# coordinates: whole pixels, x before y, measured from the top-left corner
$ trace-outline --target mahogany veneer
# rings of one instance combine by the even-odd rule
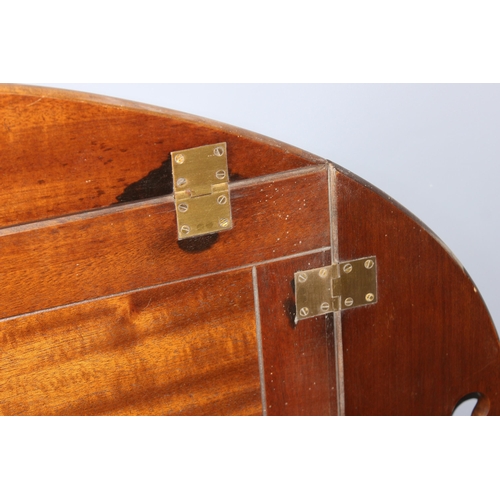
[[[0,298],[0,412],[6,415],[424,415],[451,414],[459,399],[471,393],[480,397],[475,414],[500,414],[500,346],[494,326],[478,292],[460,264],[425,226],[384,194],[339,166],[293,147],[234,127],[160,108],[91,95],[49,89],[0,85],[0,170],[3,186],[0,196],[0,269],[3,292]],[[170,152],[226,141],[234,229],[178,242]],[[378,259],[378,303],[297,322],[293,284],[294,272],[373,255]]]

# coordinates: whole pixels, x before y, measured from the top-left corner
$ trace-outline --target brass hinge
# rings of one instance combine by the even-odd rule
[[[375,257],[367,257],[311,270],[297,272],[294,277],[295,287],[296,308],[297,312],[295,322],[301,320],[337,311],[373,304],[377,302],[377,265]]]
[[[229,177],[227,159],[227,143],[219,143],[171,153],[173,170],[174,190],[179,240],[231,229],[233,225],[228,181]]]

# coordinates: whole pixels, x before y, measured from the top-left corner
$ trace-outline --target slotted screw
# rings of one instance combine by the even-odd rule
[[[321,304],[320,308],[322,312],[328,312],[330,309],[330,305],[326,302],[325,302]]]

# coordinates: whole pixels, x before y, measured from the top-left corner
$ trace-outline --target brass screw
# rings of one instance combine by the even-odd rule
[[[330,309],[330,305],[326,302],[325,302],[321,304],[320,308],[322,312],[328,312]]]
[[[349,297],[345,299],[344,304],[348,307],[352,306],[354,302],[355,301],[351,298]]]
[[[183,225],[180,230],[181,232],[181,234],[186,235],[190,233],[190,227],[186,225]]]
[[[300,313],[299,311],[300,316],[305,317],[309,314],[309,309],[307,307],[303,307],[300,311]]]
[[[188,210],[188,204],[186,203],[182,203],[178,205],[178,210],[183,213],[187,212]]]
[[[229,225],[229,220],[226,218],[223,218],[219,219],[219,226],[223,228],[227,228]]]
[[[323,269],[325,268],[321,269],[320,268],[319,275],[322,279],[323,278],[327,277],[328,273],[327,269]]]
[[[179,178],[177,181],[177,186],[180,187],[181,187],[187,184],[187,179],[183,178]]]
[[[348,264],[344,265],[343,269],[346,274],[350,273],[351,272],[353,268],[351,264]]]
[[[224,170],[220,170],[216,172],[216,175],[217,179],[222,180],[226,177],[226,172]]]
[[[227,197],[223,195],[219,196],[217,200],[218,204],[223,205],[227,203]]]
[[[183,164],[185,160],[185,159],[184,155],[180,154],[177,154],[175,157],[175,162],[179,164]]]
[[[374,264],[375,263],[371,260],[366,260],[364,264],[364,266],[366,269],[370,269],[373,268]]]
[[[298,275],[298,281],[301,283],[303,283],[307,281],[307,275],[303,273]]]
[[[368,302],[372,302],[374,299],[375,298],[374,294],[370,293],[368,293],[365,297],[366,301]]]
[[[222,147],[218,147],[214,149],[214,155],[219,156],[219,157],[224,155],[224,149]]]

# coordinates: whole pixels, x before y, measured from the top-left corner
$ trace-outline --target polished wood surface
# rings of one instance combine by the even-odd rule
[[[346,413],[353,415],[451,415],[458,402],[467,394],[481,393],[483,399],[477,411],[499,414],[500,346],[494,326],[478,291],[463,268],[436,237],[409,213],[385,195],[347,171],[337,169],[336,176],[340,259],[346,260],[366,255],[377,255],[379,296],[377,306],[343,312],[342,319]]]
[[[318,317],[308,321],[295,322],[295,309],[293,284],[290,278],[296,271],[325,266],[331,263],[331,254],[329,250],[320,253],[285,260],[257,267],[264,364],[267,407],[267,415],[337,415],[336,376],[332,345],[333,337],[333,324],[329,317]]]
[[[346,170],[313,155],[250,132],[173,111],[91,95],[19,86],[0,86],[0,171],[4,180],[0,210],[0,270],[3,292],[0,298],[0,411],[7,415],[382,415],[449,415],[462,396],[479,394],[476,414],[500,414],[500,346],[497,334],[478,291],[459,263],[427,228],[392,200]],[[172,193],[171,151],[227,141],[234,229],[179,242]],[[293,283],[294,272],[375,254],[378,264],[378,303],[296,323]]]
[[[136,414],[159,415],[211,415],[262,414],[254,313],[254,299],[251,270],[243,270],[145,290],[0,322],[0,372],[2,376],[0,387],[0,413],[7,415],[128,415]]]
[[[170,152],[220,142],[227,142],[231,161],[230,176],[232,181],[295,169],[314,164],[324,164],[324,160],[290,146],[239,129],[185,114],[145,105],[81,93],[32,87],[0,85],[0,163],[2,167],[2,191],[0,195],[0,227],[57,217],[126,202],[142,200],[173,193]]]
[[[329,231],[318,232],[310,223],[312,211],[318,224],[328,228],[329,218],[327,171],[322,169],[239,188],[237,183],[232,193],[233,230],[181,242],[177,242],[177,228],[174,205],[171,199],[146,202],[122,208],[105,210],[78,216],[0,230],[0,238],[3,250],[0,254],[0,267],[2,271],[4,292],[0,297],[0,317],[7,317],[98,297],[220,271],[309,251],[330,245]]]

